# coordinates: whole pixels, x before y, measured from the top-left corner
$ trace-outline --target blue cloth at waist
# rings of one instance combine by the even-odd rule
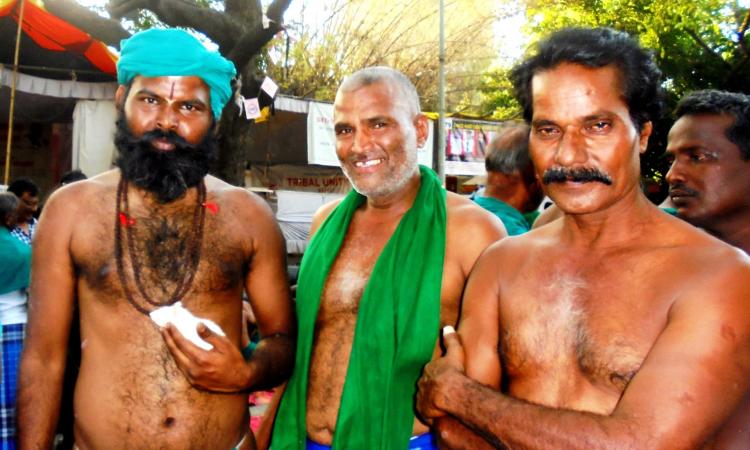
[[[408,449],[411,450],[437,450],[438,448],[433,438],[432,434],[428,432],[420,435],[414,436],[410,439]],[[330,450],[331,446],[320,444],[313,441],[308,438],[306,442],[306,450]]]

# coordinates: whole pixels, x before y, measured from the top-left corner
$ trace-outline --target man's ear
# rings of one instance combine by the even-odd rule
[[[124,103],[126,99],[125,97],[127,90],[126,86],[122,85],[119,85],[116,91],[115,95],[115,99],[116,107],[118,110],[124,107]]]
[[[639,135],[639,139],[640,153],[643,154],[647,150],[648,142],[650,136],[653,130],[653,124],[650,120],[641,126],[641,130]]]
[[[425,144],[429,134],[429,130],[428,119],[425,115],[420,113],[421,114],[417,114],[414,120],[414,124],[416,131],[416,135],[418,147],[422,148]]]

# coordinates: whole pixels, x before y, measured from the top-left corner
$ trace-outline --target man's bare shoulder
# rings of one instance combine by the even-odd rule
[[[242,218],[254,218],[256,221],[259,217],[268,218],[273,217],[273,213],[270,207],[266,201],[258,195],[244,188],[232,185],[211,175],[207,175],[205,180],[206,184],[206,188],[209,198],[213,197],[233,214],[240,216]]]
[[[703,230],[673,216],[660,212],[653,231],[645,242],[653,242],[653,248],[666,248],[680,250],[682,254],[678,257],[683,261],[703,264],[710,268],[712,264],[723,265],[735,261],[739,263],[747,259],[747,255],[739,249],[732,246]]]
[[[499,274],[509,274],[511,279],[515,276],[515,268],[521,267],[524,263],[535,259],[544,260],[550,252],[558,248],[560,223],[552,223],[547,226],[537,229],[533,229],[528,232],[519,235],[509,236],[496,241],[487,247],[481,256],[483,263],[490,263],[494,266],[506,268]]]
[[[453,232],[470,236],[476,233],[490,238],[492,242],[508,235],[505,228],[499,218],[467,198],[452,192],[447,192],[446,205],[449,234]]]
[[[83,210],[92,211],[99,211],[103,212],[107,208],[102,208],[102,204],[103,197],[107,194],[114,194],[117,188],[117,184],[119,180],[119,171],[115,169],[103,173],[88,179],[75,182],[59,188],[48,199],[43,210],[43,215],[49,216],[53,215],[57,217],[67,215],[78,216]]]
[[[340,198],[327,203],[321,206],[314,214],[312,220],[310,232],[309,236],[312,237],[323,222],[331,213],[345,198]]]

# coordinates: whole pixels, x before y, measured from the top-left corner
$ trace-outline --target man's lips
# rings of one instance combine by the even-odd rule
[[[175,149],[175,144],[166,139],[157,138],[151,141],[151,146],[155,149],[159,151],[171,151]]]
[[[368,169],[373,168],[380,165],[384,160],[381,158],[375,158],[373,159],[361,160],[353,162],[354,167],[358,169]]]
[[[697,192],[687,189],[670,189],[669,196],[673,203],[677,204],[686,202],[692,199],[697,197]]]

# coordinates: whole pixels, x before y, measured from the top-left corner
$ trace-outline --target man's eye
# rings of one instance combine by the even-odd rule
[[[335,134],[338,135],[343,135],[350,134],[352,130],[350,129],[352,128],[345,127],[335,128]]]
[[[706,152],[698,151],[699,152],[694,152],[690,154],[690,159],[695,162],[701,162],[712,161],[716,159],[716,155],[710,152]]]
[[[144,97],[143,100],[145,103],[150,104],[156,104],[157,102],[157,100],[155,98],[151,97]]]
[[[377,129],[384,128],[386,125],[386,123],[381,121],[382,122],[376,122],[373,124],[373,128]]]
[[[536,134],[541,138],[551,138],[557,135],[557,128],[552,126],[544,126],[536,128],[535,134]]]
[[[611,127],[611,122],[601,120],[599,121],[594,122],[588,126],[594,132],[600,133],[601,132],[608,131]]]

